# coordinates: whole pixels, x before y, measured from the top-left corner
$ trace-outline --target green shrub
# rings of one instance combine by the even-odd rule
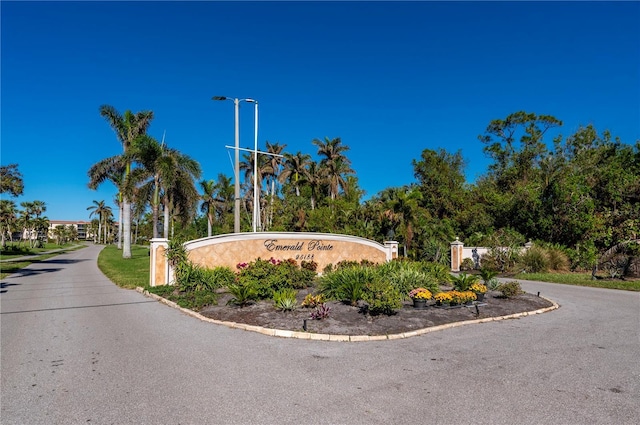
[[[206,276],[206,280],[209,284],[210,289],[215,289],[225,287],[229,285],[234,283],[236,276],[234,272],[228,267],[224,267],[220,266],[212,269],[205,268],[204,272]]]
[[[549,267],[549,263],[545,249],[537,246],[534,246],[529,249],[521,256],[520,261],[521,266],[524,271],[530,273],[535,273],[544,272],[548,271]]]
[[[344,268],[338,269],[323,276],[320,281],[320,291],[326,298],[340,300],[355,306],[358,300],[363,299],[363,291],[366,284],[372,282],[376,276],[376,272],[374,268],[355,266],[357,267]]]
[[[379,278],[371,281],[366,284],[363,291],[363,300],[367,303],[369,314],[374,315],[384,314],[389,315],[395,314],[397,309],[402,307],[402,296],[394,286],[389,282]]]
[[[295,289],[289,288],[285,288],[278,291],[275,291],[273,297],[274,305],[277,310],[286,311],[294,311],[297,307],[297,302],[296,298],[297,292]]]
[[[470,258],[464,258],[460,266],[460,270],[465,271],[469,271],[475,269],[475,265],[474,261]]]
[[[519,295],[523,293],[520,283],[516,281],[511,281],[506,283],[500,284],[496,289],[501,292],[504,298],[508,298]]]
[[[468,291],[472,284],[479,282],[480,278],[476,275],[461,273],[457,276],[453,276],[453,285],[455,290],[460,291]]]
[[[437,293],[439,289],[438,281],[429,273],[425,271],[423,266],[420,262],[400,261],[393,261],[381,265],[376,268],[377,272],[380,277],[390,282],[398,291],[403,297],[407,297],[409,292],[413,289],[420,287],[427,289],[433,293]]]
[[[498,274],[498,271],[486,267],[482,267],[480,270],[480,276],[485,284],[487,286],[488,282],[495,278]]]
[[[239,283],[252,285],[257,290],[257,296],[261,299],[265,299],[272,298],[274,292],[284,288],[289,288],[300,289],[312,285],[316,276],[315,272],[311,270],[299,268],[296,261],[292,259],[284,261],[273,259],[267,260],[257,259],[250,263],[242,265],[238,277]]]
[[[217,304],[217,294],[206,290],[195,290],[197,291],[185,292],[177,295],[171,294],[167,298],[177,303],[181,307],[196,311],[200,310],[207,306]]]
[[[569,271],[569,258],[565,252],[561,248],[557,247],[550,247],[546,249],[549,269],[556,271]]]
[[[258,294],[256,288],[251,284],[243,283],[245,284],[232,284],[227,287],[229,291],[233,297],[228,302],[228,304],[234,304],[243,307],[252,303],[257,298]]]
[[[302,307],[307,308],[314,308],[324,303],[324,298],[322,294],[315,295],[311,294],[307,294],[304,299],[301,305]]]
[[[426,263],[421,263],[422,269],[433,277],[437,283],[442,284],[447,284],[451,282],[452,278],[449,267],[442,264],[428,262]]]
[[[153,287],[146,286],[145,289],[152,293],[174,302],[182,307],[197,311],[207,306],[217,304],[217,294],[206,290],[201,291],[179,292],[176,286],[168,285],[162,285]]]
[[[483,266],[490,269],[497,270],[502,273],[512,270],[519,261],[521,246],[517,246],[497,247],[493,247],[486,253],[482,255],[480,261]]]
[[[493,277],[494,278],[491,278],[487,281],[485,281],[485,284],[489,290],[493,291],[497,291],[499,289],[497,289],[500,285],[500,283],[497,278]]]
[[[145,286],[145,289],[149,292],[157,295],[161,297],[166,298],[167,295],[173,293],[176,289],[176,287],[172,285],[161,285],[159,286],[155,286],[153,287],[149,286]]]

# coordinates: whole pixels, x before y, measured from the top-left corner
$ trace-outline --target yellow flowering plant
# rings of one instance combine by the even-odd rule
[[[413,299],[424,300],[428,300],[432,298],[432,294],[429,290],[420,287],[420,288],[413,289],[413,290],[409,292],[409,297]]]
[[[487,286],[483,284],[479,283],[475,283],[470,286],[470,290],[475,293],[478,294],[483,294],[487,292]]]
[[[462,291],[460,297],[460,303],[463,303],[473,301],[477,299],[477,298],[476,294],[472,291]]]
[[[442,292],[435,294],[434,299],[439,302],[443,304],[447,304],[451,302],[452,302],[453,298],[451,294],[452,291],[445,291],[447,292]]]

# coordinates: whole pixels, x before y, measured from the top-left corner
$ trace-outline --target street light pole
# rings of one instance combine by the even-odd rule
[[[253,99],[247,99],[231,98],[223,96],[213,96],[212,100],[220,101],[225,100],[231,100],[234,102],[235,116],[235,152],[234,175],[235,190],[234,211],[234,233],[240,233],[240,193],[239,170],[239,150],[240,152],[239,143],[239,105],[240,101],[255,102]]]
[[[255,121],[254,126],[254,195],[253,199],[254,203],[253,214],[253,232],[257,232],[260,227],[261,227],[259,223],[260,219],[259,198],[258,177],[257,172],[258,174],[258,103],[259,102],[255,101],[254,117]]]

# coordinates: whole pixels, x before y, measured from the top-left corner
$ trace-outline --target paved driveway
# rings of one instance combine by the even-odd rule
[[[1,424],[403,424],[407,423],[472,424],[640,424],[640,293],[636,293],[527,282],[522,287],[556,300],[562,308],[546,314],[505,321],[461,327],[403,340],[357,343],[325,342],[276,338],[201,322],[133,291],[119,289],[108,281],[95,266],[100,247],[93,246],[37,263],[1,282]]]

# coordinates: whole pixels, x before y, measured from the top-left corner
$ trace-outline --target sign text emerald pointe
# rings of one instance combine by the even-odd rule
[[[334,248],[332,244],[326,242],[321,240],[312,240],[305,244],[306,243],[302,241],[289,243],[278,243],[278,240],[265,240],[264,245],[269,252],[280,251],[295,251],[299,252],[308,251],[330,251]]]

